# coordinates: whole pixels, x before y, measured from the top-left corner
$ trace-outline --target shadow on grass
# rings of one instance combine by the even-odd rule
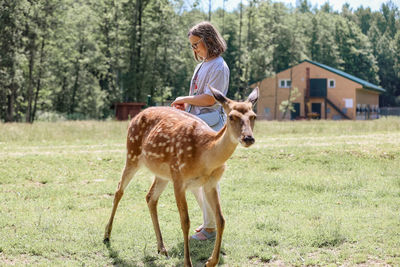
[[[206,262],[211,255],[213,251],[215,240],[205,241],[190,240],[189,247],[190,245],[190,253],[193,266],[197,267],[198,266],[204,266]],[[174,247],[170,249],[168,253],[170,257],[179,258],[180,260],[180,266],[183,266],[184,254],[184,243],[180,242]],[[223,255],[225,255],[225,251],[222,243],[220,255],[219,265],[224,263]]]
[[[214,247],[214,240],[210,241],[202,241],[190,240],[190,253],[193,265],[194,266],[203,266],[211,255]],[[160,267],[165,265],[154,263],[158,258],[156,253],[153,257],[149,255],[142,257],[140,265],[134,261],[128,261],[120,257],[117,250],[113,249],[109,241],[108,242],[104,242],[109,252],[109,256],[112,260],[112,264],[115,266],[123,266],[134,267],[141,266],[154,267]],[[184,246],[183,242],[181,242],[167,252],[170,258],[179,258],[179,266],[183,266],[184,260]],[[219,265],[224,263],[223,255],[225,255],[225,251],[222,245],[220,256]]]
[[[127,261],[119,256],[119,252],[113,249],[111,245],[110,241],[104,241],[104,243],[107,248],[109,252],[109,256],[112,260],[112,264],[115,266],[122,266],[135,267],[139,266],[136,262],[132,261]]]

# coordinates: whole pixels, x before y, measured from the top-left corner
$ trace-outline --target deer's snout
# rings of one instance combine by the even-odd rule
[[[245,135],[242,139],[243,142],[241,143],[246,147],[248,147],[252,145],[253,143],[254,145],[255,140],[253,136],[249,135]]]

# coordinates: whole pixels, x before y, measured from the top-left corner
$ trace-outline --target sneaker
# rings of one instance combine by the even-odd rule
[[[208,232],[204,229],[203,229],[199,232],[198,232],[190,237],[192,239],[198,240],[200,241],[211,240],[215,238],[216,236],[216,231],[210,232]]]

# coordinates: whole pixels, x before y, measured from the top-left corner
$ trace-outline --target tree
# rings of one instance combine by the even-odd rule
[[[297,3],[297,7],[299,11],[299,12],[304,13],[310,13],[311,11],[312,6],[311,5],[308,1],[309,0],[298,0]]]
[[[371,26],[372,14],[371,10],[369,7],[364,9],[362,6],[355,11],[356,20],[363,34],[367,35],[368,32]]]
[[[0,17],[0,80],[1,94],[0,98],[1,118],[8,122],[17,121],[20,115],[18,111],[19,111],[21,88],[23,84],[23,76],[20,65],[23,64],[24,59],[22,39],[24,23],[25,22],[24,13],[28,12],[28,5],[27,1],[21,0],[3,1],[0,4],[0,8],[1,12]]]
[[[188,93],[191,77],[196,64],[187,40],[187,30],[200,21],[207,19],[207,13],[199,8],[197,0],[189,7],[185,1],[151,0],[90,0],[86,1],[64,0],[3,0],[0,5],[0,121],[34,121],[44,111],[58,113],[67,118],[88,118],[103,119],[113,115],[113,103],[124,101],[146,101],[148,96],[161,102]],[[241,3],[238,8],[230,12],[218,8],[212,15],[213,23],[223,35],[229,48],[223,55],[230,69],[230,80],[229,97],[241,98],[245,95],[248,85],[296,64],[306,58],[340,69],[363,79],[380,85],[388,91],[381,98],[382,105],[397,105],[399,94],[400,47],[399,34],[400,24],[398,7],[392,2],[382,4],[380,12],[361,7],[353,12],[349,5],[343,5],[341,12],[334,12],[328,1],[319,9],[311,6],[308,0],[298,0],[295,8],[290,8],[281,3],[262,0],[251,0],[248,5]]]
[[[25,97],[27,101],[26,113],[25,118],[26,122],[34,122],[39,96],[42,84],[42,77],[46,62],[46,47],[50,39],[51,26],[57,24],[57,18],[54,13],[58,5],[58,1],[50,0],[41,0],[43,1],[29,2],[30,5],[28,13],[26,15],[26,21],[24,35],[26,40],[25,45],[26,56],[28,60],[28,72],[25,76],[27,90],[26,91]]]
[[[394,61],[394,71],[396,79],[397,84],[395,88],[398,89],[393,93],[395,100],[395,102],[397,106],[400,106],[400,30],[396,35],[393,41]]]
[[[329,2],[325,2],[321,7],[321,12],[329,13],[333,13],[333,9],[331,5],[330,6]]]
[[[249,70],[249,75],[248,82],[253,83],[273,74],[273,52],[275,45],[273,42],[275,36],[272,25],[273,24],[272,17],[273,9],[272,5],[265,3],[261,3],[258,7],[255,14],[253,18],[253,22],[251,39],[252,39],[251,45],[248,49],[249,56],[249,62],[248,66]]]
[[[290,87],[288,98],[287,100],[284,100],[280,103],[279,108],[280,111],[283,112],[282,117],[282,119],[285,119],[288,111],[296,112],[293,104],[296,99],[301,96],[301,93],[299,92],[297,87],[295,87],[292,91]]]
[[[335,26],[335,40],[338,46],[339,55],[343,61],[343,62],[340,66],[344,71],[351,74],[373,83],[379,83],[379,78],[377,74],[378,69],[371,45],[366,36],[362,34],[359,28],[353,23],[342,18],[338,17]]]

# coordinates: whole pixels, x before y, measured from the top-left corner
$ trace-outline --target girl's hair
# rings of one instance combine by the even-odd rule
[[[205,21],[199,23],[190,29],[188,33],[188,37],[192,35],[196,36],[202,39],[207,49],[207,58],[214,57],[221,55],[227,48],[226,43],[220,34],[217,30],[211,23]],[[193,51],[195,59],[199,60],[197,53]]]

